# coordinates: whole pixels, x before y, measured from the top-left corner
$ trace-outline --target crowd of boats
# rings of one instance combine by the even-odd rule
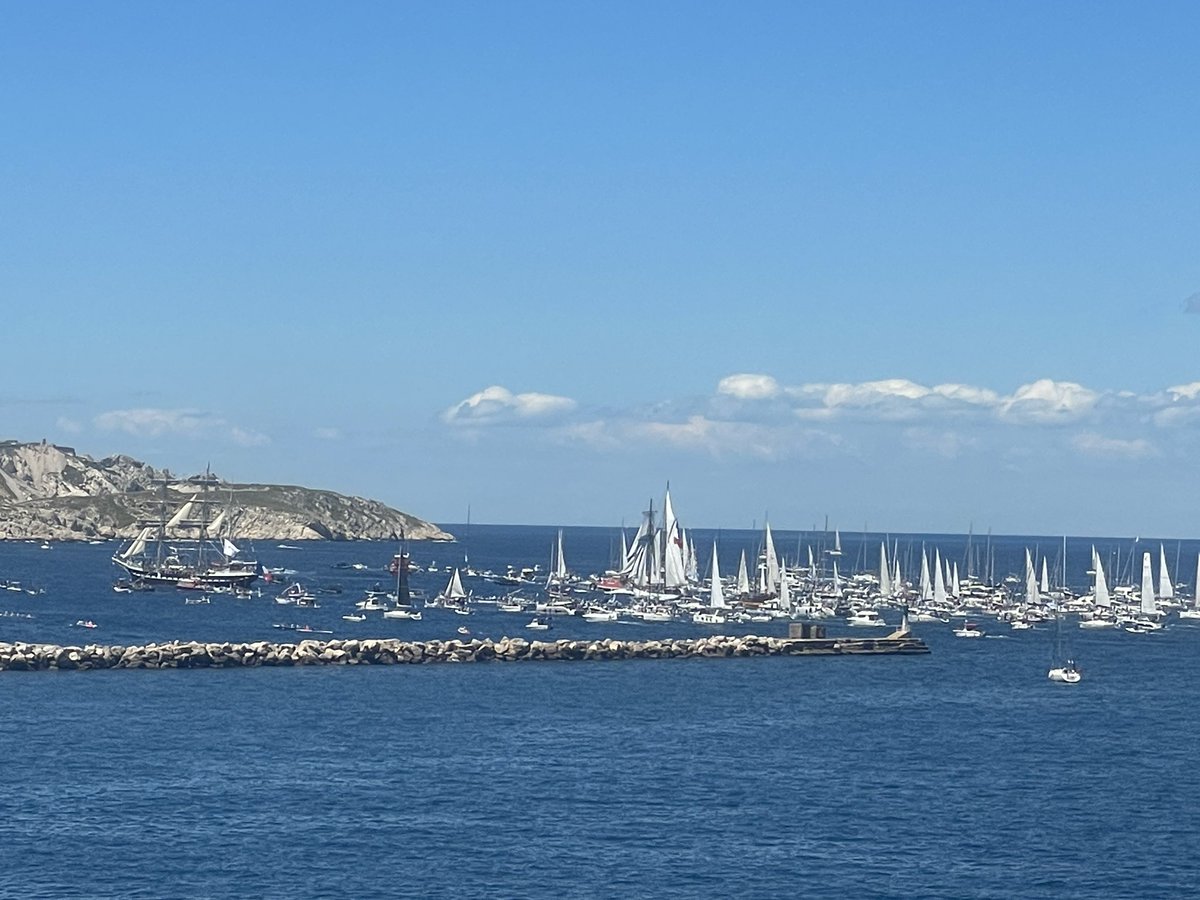
[[[561,530],[548,567],[513,564],[502,573],[475,570],[468,562],[450,570],[444,587],[429,597],[409,584],[419,570],[403,543],[388,567],[395,584],[370,588],[341,618],[360,623],[373,614],[395,620],[420,621],[426,608],[439,608],[465,617],[484,606],[527,617],[530,630],[550,630],[556,617],[571,616],[598,623],[629,619],[649,623],[684,621],[703,626],[794,620],[835,620],[855,628],[889,628],[884,611],[901,611],[905,623],[953,623],[955,637],[978,638],[995,629],[1020,630],[1063,619],[1085,628],[1115,628],[1142,634],[1160,630],[1171,618],[1200,620],[1200,605],[1182,600],[1170,577],[1164,549],[1160,544],[1157,574],[1151,552],[1143,552],[1141,582],[1110,586],[1101,556],[1092,548],[1089,589],[1078,593],[1066,584],[1066,540],[1052,585],[1047,557],[1025,550],[1024,573],[996,577],[991,565],[961,573],[959,563],[945,558],[938,547],[920,547],[916,577],[902,572],[899,544],[880,541],[876,565],[859,562],[844,574],[840,535],[835,531],[831,547],[799,547],[790,562],[777,550],[770,526],[765,524],[757,553],[750,561],[743,550],[735,573],[721,573],[717,540],[703,568],[693,539],[676,517],[668,487],[660,516],[651,502],[631,542],[622,531],[614,566],[600,573],[577,573],[569,567]],[[138,537],[112,557],[125,574],[113,590],[127,592],[170,586],[206,595],[221,592],[245,599],[267,596],[280,605],[316,609],[320,592],[288,578],[288,570],[269,570],[244,557],[231,532],[237,513],[227,508],[214,513],[207,480],[200,480],[195,495],[168,517],[165,504],[158,519],[145,523]]]

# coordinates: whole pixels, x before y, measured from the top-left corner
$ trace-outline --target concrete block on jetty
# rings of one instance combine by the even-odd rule
[[[390,639],[305,640],[295,644],[266,642],[230,643],[172,642],[130,646],[65,646],[23,643],[0,643],[0,670],[215,668],[326,665],[384,665],[437,663],[714,658],[731,658],[757,656],[842,656],[929,653],[924,642],[905,633],[876,638],[777,637],[716,635],[701,638],[630,641],[613,639],[534,641],[519,638],[413,641]]]

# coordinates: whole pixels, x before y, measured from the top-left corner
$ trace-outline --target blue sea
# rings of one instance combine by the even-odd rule
[[[1200,630],[1177,624],[1151,636],[1071,629],[1067,638],[1086,675],[1077,687],[1048,682],[1053,635],[1047,630],[1012,632],[993,624],[984,640],[955,640],[946,625],[915,626],[933,650],[926,657],[729,659],[328,668],[0,673],[0,895],[18,897],[613,897],[1185,897],[1200,893],[1200,678]],[[0,610],[32,615],[0,617],[0,641],[136,643],[163,639],[278,640],[301,637],[271,626],[299,620],[342,636],[452,638],[465,618],[430,609],[422,622],[339,618],[384,572],[396,546],[376,543],[260,544],[254,554],[322,593],[316,611],[275,605],[270,591],[250,602],[215,596],[210,605],[185,605],[182,593],[113,594],[115,545],[0,543],[0,577],[44,593],[0,592]],[[548,563],[556,528],[459,525],[459,544],[413,544],[414,561],[440,570],[414,580],[432,595],[466,554],[476,569]],[[1067,581],[1083,588],[1093,542],[1113,572],[1159,542],[1073,538],[1067,542]],[[614,530],[566,529],[567,563],[582,572],[605,568],[620,542]],[[698,635],[711,631],[687,624],[647,626],[562,621],[551,637]],[[1062,538],[1002,538],[989,541],[997,575],[1020,572],[1026,546],[1057,561]],[[891,537],[910,561],[923,543],[967,567],[966,535]],[[484,610],[465,620],[476,637],[522,634],[526,618]],[[842,571],[874,565],[881,537],[842,534]],[[1163,542],[1177,580],[1192,581],[1200,542]],[[721,532],[722,570],[735,571],[739,549],[756,550],[758,534]],[[827,535],[782,534],[775,539],[788,556],[828,549]],[[784,624],[729,628],[732,632],[784,633]],[[704,559],[714,534],[695,533]],[[99,627],[85,633],[71,624],[90,617]]]

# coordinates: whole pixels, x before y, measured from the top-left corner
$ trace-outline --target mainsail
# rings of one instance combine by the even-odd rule
[[[716,542],[714,540],[712,558],[710,595],[709,604],[710,608],[725,608],[726,606],[719,570],[717,548]]]

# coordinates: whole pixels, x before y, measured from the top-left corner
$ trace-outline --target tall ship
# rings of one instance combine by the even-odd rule
[[[193,493],[168,517],[167,483],[162,481],[162,496],[158,518],[141,521],[141,530],[133,541],[112,557],[112,561],[126,572],[133,582],[145,585],[167,585],[184,588],[246,587],[258,577],[261,571],[257,561],[243,558],[241,549],[233,541],[233,530],[239,514],[230,503],[219,509],[220,502],[214,495],[215,477],[208,472],[186,482]]]

